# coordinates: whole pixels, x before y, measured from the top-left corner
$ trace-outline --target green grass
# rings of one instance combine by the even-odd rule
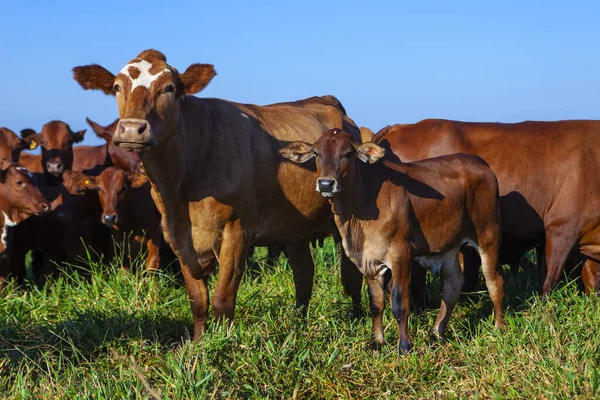
[[[330,240],[323,249],[316,249],[315,288],[307,318],[303,320],[294,309],[294,292],[291,270],[282,257],[278,265],[260,263],[246,274],[239,290],[235,323],[229,331],[211,321],[209,330],[197,344],[189,341],[192,323],[186,292],[179,276],[164,272],[154,276],[141,272],[126,272],[110,266],[87,265],[87,273],[67,271],[41,288],[9,285],[0,301],[0,398],[28,399],[39,398],[155,398],[172,399],[236,398],[355,398],[598,398],[600,394],[600,306],[598,296],[582,296],[575,280],[561,285],[544,303],[535,295],[536,273],[522,272],[513,277],[506,270],[506,331],[496,332],[491,316],[491,301],[484,290],[461,300],[451,319],[448,337],[443,342],[430,343],[427,334],[436,317],[440,291],[439,279],[433,278],[427,283],[432,309],[420,316],[410,315],[410,330],[415,350],[409,355],[399,357],[396,351],[397,329],[388,304],[384,318],[387,344],[378,354],[370,349],[370,319],[354,320],[350,317],[350,300],[343,294]],[[366,292],[362,301],[367,310]]]

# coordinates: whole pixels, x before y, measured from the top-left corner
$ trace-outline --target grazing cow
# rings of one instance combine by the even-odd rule
[[[21,131],[21,135],[24,140],[41,145],[42,149],[41,155],[35,155],[23,152],[18,160],[34,174],[36,184],[41,185],[55,185],[60,183],[63,171],[72,169],[73,161],[73,143],[82,142],[86,129],[77,132],[73,132],[67,123],[60,121],[51,121],[43,126],[42,130],[39,134],[31,129],[25,129]],[[43,181],[36,181],[43,177]]]
[[[517,264],[525,251],[538,244],[544,244],[545,255],[540,274],[540,293],[544,298],[555,287],[571,250],[578,251],[590,259],[585,268],[593,279],[600,256],[600,211],[591,199],[600,198],[600,186],[595,175],[598,165],[595,143],[600,143],[600,121],[582,120],[572,120],[548,122],[532,121],[517,123],[474,123],[429,119],[413,124],[397,125],[386,127],[377,133],[373,141],[390,150],[399,159],[405,162],[460,152],[478,155],[488,163],[496,175],[499,183],[503,234],[503,241],[500,258],[501,263]],[[588,290],[598,284],[584,276],[584,282]]]
[[[87,243],[91,242],[92,231],[85,215],[86,207],[82,207],[88,194],[86,191],[95,187],[92,181],[86,175],[66,170],[63,174],[62,184],[52,186],[42,187],[41,191],[45,198],[50,201],[50,213],[31,218],[14,228],[13,243],[9,265],[9,271],[17,280],[22,281],[25,275],[25,256],[30,250],[34,251],[33,269],[36,273],[40,272],[44,277],[55,272],[55,263],[66,262],[74,262],[77,256],[82,256],[86,253],[81,242],[81,237]],[[89,196],[96,195],[90,192]]]
[[[125,251],[123,259],[123,267],[128,269],[134,259],[145,246],[148,251],[146,262],[146,269],[155,270],[159,268],[160,262],[159,248],[162,241],[162,233],[160,227],[160,214],[156,208],[150,194],[150,186],[147,182],[147,178],[141,173],[130,173],[114,167],[108,167],[97,177],[90,177],[97,187],[102,211],[101,222],[108,226],[117,242],[124,245]]]
[[[0,160],[8,159],[14,162],[18,162],[22,150],[28,148],[33,149],[37,146],[35,142],[28,142],[25,140],[18,137],[14,132],[9,129],[5,128],[0,128]]]
[[[501,235],[497,181],[492,171],[483,160],[475,156],[460,154],[445,156],[413,163],[394,163],[387,161],[375,164],[385,154],[385,150],[371,142],[356,144],[349,134],[337,129],[327,130],[314,144],[299,141],[291,143],[280,151],[282,156],[296,163],[304,163],[316,157],[318,176],[316,181],[317,191],[329,200],[346,254],[369,280],[374,339],[379,346],[383,344],[382,312],[384,305],[383,281],[387,271],[391,270],[392,311],[398,323],[399,333],[398,351],[409,352],[412,346],[408,331],[409,298],[408,293],[413,260],[435,273],[440,273],[443,280],[443,298],[438,317],[432,331],[433,336],[442,336],[447,326],[450,315],[459,298],[464,276],[458,263],[458,254],[462,244],[469,244],[478,249],[483,261],[482,266],[488,289],[494,305],[496,327],[502,328],[503,281],[498,271],[498,257]]]
[[[45,213],[49,211],[50,205],[36,186],[32,182],[30,178],[29,173],[26,169],[17,163],[12,162],[8,160],[2,160],[0,168],[0,223],[2,231],[0,243],[0,252],[2,256],[0,260],[0,285],[10,272],[10,267],[11,247],[8,241],[12,241],[12,232],[9,232],[9,228],[20,224],[32,215],[37,215]]]
[[[276,151],[291,140],[316,140],[323,130],[336,127],[353,130],[358,138],[358,129],[346,115],[342,105],[332,96],[316,97],[299,101],[262,106],[235,103],[218,99],[204,99],[191,96],[205,88],[216,74],[212,64],[194,64],[181,73],[167,63],[165,55],[155,50],[145,50],[126,65],[116,76],[98,64],[73,68],[74,78],[85,89],[96,89],[116,96],[120,119],[112,141],[122,149],[138,152],[152,187],[153,199],[162,216],[163,235],[178,257],[189,294],[194,322],[194,339],[198,339],[205,328],[208,305],[207,278],[219,261],[220,267],[212,303],[215,317],[233,319],[237,291],[244,269],[248,248],[251,244],[262,245],[296,243],[286,248],[294,274],[297,305],[305,309],[311,294],[314,268],[310,254],[309,239],[316,234],[331,229],[329,205],[311,189],[310,179],[315,177],[315,164],[305,167],[283,162]],[[345,287],[352,295],[354,306],[360,308],[360,280],[349,283],[348,276],[361,275],[355,270],[343,274]]]

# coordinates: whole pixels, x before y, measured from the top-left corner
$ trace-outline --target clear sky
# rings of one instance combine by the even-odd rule
[[[40,129],[44,123],[57,118],[70,124],[73,130],[88,129],[84,143],[100,144],[84,121],[86,116],[104,125],[118,117],[114,98],[98,92],[83,91],[72,78],[71,67],[97,62],[115,73],[142,50],[152,47],[165,53],[170,64],[183,71],[191,62],[214,63],[218,75],[200,96],[217,97],[234,101],[262,104],[328,94],[337,95],[354,121],[375,131],[391,123],[412,123],[424,118],[445,118],[462,120],[514,122],[529,119],[546,120],[580,118],[600,119],[600,2],[553,1],[473,1],[275,1],[269,2],[207,1],[35,1],[3,1],[0,7],[0,124],[17,132],[24,128]]]

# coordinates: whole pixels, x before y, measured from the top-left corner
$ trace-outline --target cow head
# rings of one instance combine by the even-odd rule
[[[310,144],[299,141],[290,143],[279,151],[282,156],[296,163],[303,163],[315,157],[318,177],[315,189],[325,197],[331,198],[342,190],[342,182],[352,182],[355,178],[355,159],[365,162],[374,163],[384,156],[386,150],[371,142],[359,144],[354,142],[349,134],[339,129],[332,129],[323,133],[317,142]]]
[[[29,171],[19,164],[8,160],[2,160],[0,167],[0,208],[4,217],[4,223],[7,225],[15,225],[32,215],[36,215],[44,213],[50,210],[50,206],[48,202],[44,197],[37,186],[32,183]]]
[[[18,162],[19,157],[22,150],[28,148],[34,149],[37,144],[28,142],[23,139],[19,138],[12,130],[5,128],[0,128],[0,160],[4,159],[8,159],[14,162]]]
[[[126,172],[117,168],[112,167],[105,169],[98,177],[92,177],[99,190],[99,197],[103,212],[100,221],[110,227],[116,227],[119,223],[119,219],[120,211],[128,194],[131,189],[139,188],[147,182],[146,176],[141,173],[136,173]]]
[[[182,75],[173,67],[167,64],[166,58],[161,52],[154,50],[145,50],[123,67],[116,76],[99,65],[87,65],[73,68],[74,79],[85,89],[96,89],[116,96],[120,119],[113,137],[113,143],[129,151],[142,152],[168,139],[174,134],[178,119],[178,103],[184,99],[186,95],[192,95],[204,89],[216,74],[213,66],[208,64],[191,64]]]
[[[46,196],[51,200],[51,208],[55,213],[57,217],[65,221],[72,221],[79,212],[80,203],[83,199],[85,192],[91,190],[97,190],[97,186],[92,178],[82,173],[69,170],[64,170],[61,185],[46,187],[45,190]]]
[[[67,124],[61,121],[51,121],[43,126],[41,133],[37,133],[31,129],[25,129],[21,131],[21,135],[24,140],[29,143],[31,148],[35,148],[39,144],[42,148],[42,167],[45,174],[51,175],[56,178],[61,177],[64,170],[71,169],[73,161],[73,144],[82,142],[86,129],[74,133]]]

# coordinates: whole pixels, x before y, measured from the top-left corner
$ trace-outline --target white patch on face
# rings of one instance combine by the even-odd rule
[[[151,85],[162,73],[170,71],[168,67],[159,72],[155,75],[151,75],[150,71],[152,64],[145,60],[141,60],[141,61],[133,63],[128,64],[119,72],[122,74],[130,78],[131,84],[131,93],[136,87],[141,86],[149,89]],[[129,71],[129,67],[134,67],[138,69],[140,73],[138,77],[134,79],[130,76]]]

